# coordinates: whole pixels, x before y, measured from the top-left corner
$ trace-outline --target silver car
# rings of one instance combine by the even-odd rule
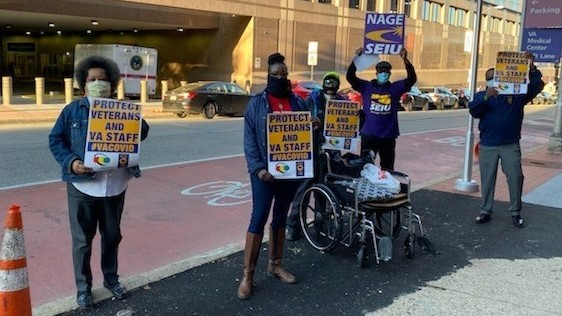
[[[451,92],[448,88],[439,86],[437,87],[420,87],[420,90],[431,98],[430,107],[434,107],[439,110],[442,110],[446,107],[457,109],[459,106],[459,101],[458,97]]]

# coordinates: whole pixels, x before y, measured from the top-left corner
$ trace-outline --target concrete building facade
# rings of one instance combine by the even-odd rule
[[[404,13],[407,17],[405,46],[417,71],[420,85],[444,85],[452,87],[468,86],[468,74],[472,52],[466,46],[473,33],[476,3],[470,0],[212,0],[101,0],[94,2],[83,0],[2,0],[0,4],[0,74],[13,76],[15,81],[39,76],[55,83],[72,76],[74,45],[86,43],[140,45],[159,49],[157,81],[167,80],[169,89],[179,85],[180,81],[215,80],[232,80],[255,91],[262,88],[266,80],[267,58],[273,52],[281,52],[286,56],[291,80],[308,79],[311,75],[311,67],[307,65],[309,41],[318,41],[318,64],[314,67],[313,78],[319,81],[324,72],[334,70],[344,74],[356,49],[362,45],[366,11]],[[479,77],[483,77],[483,70],[494,64],[496,52],[518,50],[521,27],[522,0],[496,0],[485,3],[483,8],[481,42],[479,50]],[[396,56],[382,56],[394,65],[394,79],[404,74],[402,61]],[[551,77],[555,68],[546,64],[543,73]],[[374,75],[373,71],[365,71],[362,76],[368,78]]]

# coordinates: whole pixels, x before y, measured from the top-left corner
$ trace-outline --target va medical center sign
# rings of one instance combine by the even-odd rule
[[[562,4],[562,0],[527,0],[526,5],[524,21],[524,27],[522,37],[522,51],[531,51],[535,56],[535,61],[540,62],[552,62],[557,63],[560,58],[562,50],[562,42],[560,39],[562,36],[562,16],[561,12]]]
[[[385,54],[398,55],[403,47],[404,43],[405,14],[382,14],[370,12],[366,14],[365,34],[364,43],[364,53],[370,55],[377,54]]]
[[[522,51],[530,51],[534,54],[536,62],[550,62],[557,63],[560,58],[562,50],[562,29],[526,29],[523,30]]]

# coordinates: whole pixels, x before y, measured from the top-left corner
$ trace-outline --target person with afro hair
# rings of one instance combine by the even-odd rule
[[[120,80],[120,72],[118,66],[113,60],[100,56],[92,56],[84,59],[77,64],[75,77],[84,96],[70,103],[63,109],[49,135],[49,149],[61,167],[62,179],[66,183],[70,228],[72,239],[72,252],[75,282],[77,289],[77,303],[80,308],[85,309],[93,306],[92,291],[92,274],[90,264],[92,242],[98,226],[101,237],[101,268],[104,280],[103,285],[118,299],[123,299],[129,296],[124,286],[119,281],[118,270],[118,248],[122,238],[120,224],[128,181],[133,177],[140,177],[139,166],[95,172],[84,164],[90,105],[89,98],[110,98],[114,93]],[[148,136],[149,125],[141,118],[141,132],[140,139],[144,140]]]

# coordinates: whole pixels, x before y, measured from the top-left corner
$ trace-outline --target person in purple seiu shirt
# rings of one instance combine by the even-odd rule
[[[398,112],[400,105],[399,101],[402,94],[409,91],[416,82],[417,78],[414,67],[407,58],[407,51],[403,48],[400,52],[400,57],[403,59],[407,73],[407,79],[391,82],[389,81],[392,67],[390,63],[383,61],[376,64],[376,78],[370,81],[362,80],[356,76],[356,66],[353,61],[348,69],[346,78],[353,88],[361,93],[363,104],[363,110],[365,117],[364,123],[360,131],[361,135],[361,151],[370,150],[380,157],[380,165],[382,169],[390,170],[394,170],[396,139],[399,135],[398,116]],[[362,54],[362,47],[355,52],[358,56]]]

